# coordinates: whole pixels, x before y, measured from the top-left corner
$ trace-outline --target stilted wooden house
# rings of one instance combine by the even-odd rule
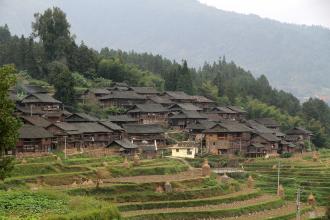
[[[218,123],[212,127],[204,131],[205,136],[206,146],[210,153],[217,155],[228,154],[236,154],[241,153],[239,154],[246,155],[247,149],[250,144],[251,137],[253,130],[241,123],[234,121],[225,121],[227,122]]]
[[[53,148],[54,150],[55,146],[52,141],[54,137],[50,132],[43,128],[38,126],[30,125],[24,125],[19,129],[18,134],[19,132],[19,138],[17,143],[16,146],[15,152],[16,154],[21,153],[45,153],[50,152]]]
[[[159,104],[137,104],[131,109],[127,112],[127,114],[134,118],[138,120],[139,123],[144,124],[160,124],[165,125],[167,124],[168,114],[169,110]]]

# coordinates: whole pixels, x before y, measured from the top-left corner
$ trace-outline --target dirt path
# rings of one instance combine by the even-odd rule
[[[129,217],[146,214],[168,213],[183,212],[193,212],[197,210],[200,211],[211,211],[225,209],[231,209],[241,207],[254,205],[265,202],[277,200],[278,198],[274,196],[268,195],[264,195],[251,199],[242,201],[238,201],[231,203],[225,203],[216,205],[200,206],[196,207],[174,208],[153,209],[149,210],[129,211],[122,213],[124,217]]]

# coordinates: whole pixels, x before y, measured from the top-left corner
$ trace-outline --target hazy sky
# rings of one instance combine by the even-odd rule
[[[260,16],[278,20],[283,22],[300,24],[315,25],[321,25],[330,28],[330,0],[198,0],[201,2],[206,4],[210,6],[214,6],[220,9],[241,13],[248,14],[255,14]]]

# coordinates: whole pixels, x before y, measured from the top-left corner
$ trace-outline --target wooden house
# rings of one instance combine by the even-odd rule
[[[240,114],[233,110],[227,107],[215,107],[210,110],[210,113],[216,114],[219,118],[221,120],[240,120],[241,117]]]
[[[99,119],[90,115],[89,115],[85,113],[74,113],[69,116],[65,118],[65,121],[70,123],[81,122],[95,122],[99,121]]]
[[[164,94],[164,96],[171,100],[172,102],[177,103],[192,103],[196,100],[195,99],[194,97],[189,95],[182,91],[166,91]]]
[[[144,104],[147,100],[146,96],[140,95],[133,91],[110,91],[112,92],[108,95],[104,96],[98,99],[103,107],[118,107],[128,109],[132,107],[137,104]]]
[[[113,155],[129,156],[133,156],[139,152],[138,146],[127,139],[124,139],[120,140],[114,140],[110,142],[107,146],[108,149],[110,149]]]
[[[275,120],[271,118],[258,118],[253,120],[257,121],[256,122],[261,124],[268,128],[276,130],[279,130],[280,128],[280,124]]]
[[[144,124],[163,124],[163,125],[167,124],[168,112],[170,112],[166,108],[159,104],[137,104],[131,109],[126,113],[132,117],[137,119],[139,123]]]
[[[279,146],[281,139],[270,133],[254,133],[251,139],[251,144],[248,148],[246,154],[251,157],[270,156],[278,156]]]
[[[100,124],[104,126],[112,131],[112,132],[111,136],[112,135],[111,139],[114,140],[121,140],[123,138],[124,132],[125,132],[123,128],[116,124],[112,122],[107,120],[107,121],[102,120],[98,122]]]
[[[169,97],[163,96],[149,96],[151,97],[147,97],[149,98],[149,102],[152,103],[159,104],[163,106],[164,107],[168,107],[173,105],[175,103],[168,98]]]
[[[19,135],[18,143],[17,141],[15,152],[16,154],[25,153],[44,153],[49,152],[56,147],[52,141],[54,137],[50,132],[43,128],[38,126],[24,124],[18,131]]]
[[[135,144],[139,145],[155,145],[158,147],[163,147],[166,145],[165,138],[165,132],[163,128],[158,124],[124,124],[123,127],[126,132],[127,138]]]
[[[307,148],[311,146],[311,142],[312,132],[305,129],[301,127],[294,127],[286,132],[285,140],[295,145],[296,147],[296,151],[298,152],[302,152],[306,150]]]
[[[41,127],[45,128],[49,126],[52,123],[43,117],[36,115],[32,115],[34,116],[20,116],[20,118],[24,124],[32,125]]]
[[[242,120],[246,118],[247,114],[247,110],[246,112],[242,107],[238,106],[228,106],[226,107],[236,112],[238,119],[238,120]]]
[[[196,111],[189,111],[181,110],[179,113],[175,114],[173,113],[169,114],[168,123],[170,127],[177,129],[185,129],[188,124],[193,123],[199,120],[206,120],[207,118],[207,116]]]
[[[85,91],[81,98],[83,103],[89,102],[90,103],[95,103],[95,104],[99,103],[99,99],[102,97],[110,94],[110,91],[105,88],[92,88],[94,89],[89,89]]]
[[[136,124],[138,123],[138,119],[137,119],[125,114],[126,115],[112,115],[108,116],[108,120],[114,123],[119,125],[120,126],[124,125],[125,124]]]
[[[21,100],[20,105],[21,105],[28,108],[33,115],[34,110],[35,111],[40,111],[47,112],[60,111],[62,107],[62,102],[59,102],[61,101],[55,99],[46,93],[34,93],[36,94],[32,94],[28,95]]]
[[[205,111],[206,111],[212,108],[216,107],[216,103],[214,101],[207,98],[203,96],[192,96],[194,99],[193,104],[197,106]]]
[[[209,129],[217,124],[217,123],[212,121],[206,120],[197,120],[197,121],[189,123],[185,129],[189,135],[189,137],[190,139],[200,143],[200,142],[204,140],[203,136],[204,136],[203,132],[208,129]]]
[[[236,154],[240,153],[244,155],[246,154],[248,146],[250,145],[251,135],[253,130],[241,123],[234,121],[225,121],[227,122],[218,123],[212,127],[204,131],[205,137],[206,147],[210,153],[215,155],[230,154]]]
[[[56,139],[57,144],[57,148],[58,150],[62,150],[65,148],[65,144],[68,149],[79,149],[84,146],[83,140],[82,138],[82,134],[75,125],[70,123],[64,122],[56,122],[46,127],[46,130],[53,134],[53,135]]]
[[[296,145],[292,143],[285,140],[281,140],[279,146],[279,152],[280,154],[287,153],[295,153],[296,151]]]
[[[194,105],[191,103],[177,103],[167,108],[172,112],[177,113],[183,111],[193,111],[202,112],[203,109],[199,107]]]
[[[104,147],[108,145],[113,139],[113,131],[102,125],[97,122],[73,122],[75,123],[71,123],[78,131],[81,135],[81,140],[83,144],[82,148],[83,147],[87,148],[100,147]]]

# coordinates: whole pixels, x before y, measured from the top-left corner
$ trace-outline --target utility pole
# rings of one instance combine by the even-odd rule
[[[301,195],[300,186],[299,186],[297,191],[296,204],[296,220],[300,220],[301,209],[300,204],[301,206],[300,202],[300,199]]]
[[[64,151],[65,161],[67,158],[67,139],[66,141],[67,137],[68,136],[64,136],[64,147],[65,147]]]
[[[280,182],[280,166],[281,164],[279,160],[278,165],[278,173],[277,177],[278,175],[277,182],[277,195],[279,196]]]

